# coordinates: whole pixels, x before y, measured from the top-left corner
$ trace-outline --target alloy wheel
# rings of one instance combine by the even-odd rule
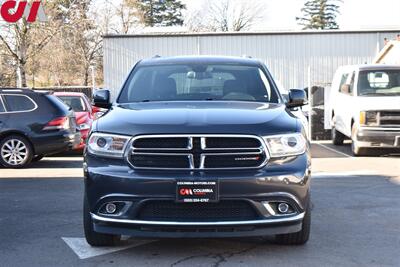
[[[22,141],[15,139],[11,139],[6,141],[1,148],[1,156],[5,163],[15,166],[21,165],[25,163],[29,155],[29,152],[27,147]]]

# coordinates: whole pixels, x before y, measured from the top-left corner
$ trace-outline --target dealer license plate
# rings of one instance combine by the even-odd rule
[[[193,203],[200,203],[217,202],[219,201],[218,182],[216,181],[177,181],[176,186],[176,202]]]

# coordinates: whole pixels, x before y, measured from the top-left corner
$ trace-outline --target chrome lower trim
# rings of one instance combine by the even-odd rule
[[[122,219],[102,217],[92,213],[91,214],[92,219],[96,221],[112,223],[132,224],[141,225],[166,226],[216,226],[249,225],[258,225],[267,224],[282,223],[299,221],[303,219],[305,215],[304,211],[303,213],[299,214],[295,216],[285,217],[286,218],[281,217],[272,219],[252,220],[248,221],[227,221],[205,222],[185,222],[163,221],[150,221],[136,220]]]

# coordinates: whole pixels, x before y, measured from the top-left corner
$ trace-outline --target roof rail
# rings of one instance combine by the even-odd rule
[[[0,86],[0,90],[3,91],[11,91],[9,92],[13,91],[17,92],[26,91],[32,91],[32,89],[28,88],[23,88],[9,87],[5,87],[1,88]]]
[[[246,55],[245,54],[241,56],[244,58],[247,58],[252,59],[252,56]]]
[[[155,55],[151,58],[161,58],[161,56],[159,55]]]

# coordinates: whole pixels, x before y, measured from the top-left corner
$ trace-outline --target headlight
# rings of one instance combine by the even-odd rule
[[[271,157],[283,157],[300,155],[306,152],[307,142],[303,135],[299,133],[289,134],[263,137],[269,150]]]
[[[360,125],[378,126],[377,119],[377,112],[375,111],[363,111],[361,112],[360,113]]]
[[[91,126],[89,124],[85,123],[82,124],[81,123],[78,127],[80,131],[81,130],[82,132],[82,130],[86,130],[90,129]]]
[[[121,158],[123,157],[125,149],[130,139],[128,136],[114,135],[102,133],[93,133],[90,137],[88,143],[88,151],[90,154],[108,157]]]

